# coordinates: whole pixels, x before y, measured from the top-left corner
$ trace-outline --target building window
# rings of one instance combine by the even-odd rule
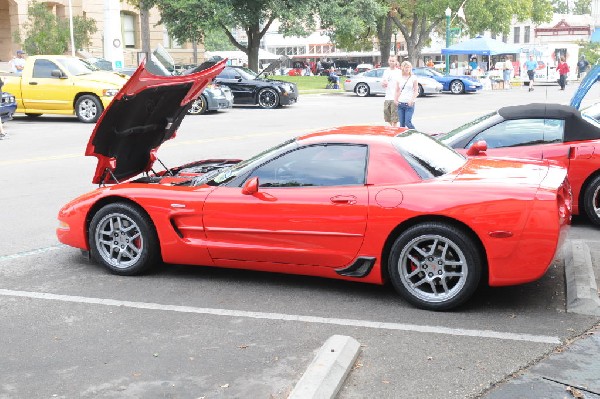
[[[165,27],[163,30],[163,46],[166,48],[178,49],[182,48],[182,45],[174,38],[169,35],[167,30]]]
[[[503,42],[506,43],[508,42],[508,36],[505,34],[503,34],[502,39]]]
[[[496,33],[492,33],[491,36],[491,38],[495,40],[497,37]]]
[[[530,26],[526,26],[524,29],[524,37],[523,42],[526,43],[530,43],[531,39],[530,40],[531,32],[531,28]]]
[[[122,34],[125,48],[136,48],[136,30],[135,15],[127,13],[121,12],[121,18]]]
[[[514,43],[520,43],[520,27],[514,27],[513,37]]]

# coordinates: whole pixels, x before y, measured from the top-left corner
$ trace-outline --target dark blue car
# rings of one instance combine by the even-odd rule
[[[482,85],[476,78],[469,76],[445,75],[433,69],[425,67],[418,68],[414,68],[413,71],[416,75],[430,77],[443,84],[443,91],[449,91],[453,94],[460,94],[470,92],[475,92],[482,89]]]
[[[2,122],[13,119],[11,118],[15,112],[17,107],[16,102],[14,96],[6,92],[2,92],[0,107],[0,118]],[[1,85],[0,90],[1,92]]]

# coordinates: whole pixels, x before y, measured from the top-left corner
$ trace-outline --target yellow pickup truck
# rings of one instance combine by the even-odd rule
[[[126,81],[125,77],[114,72],[97,70],[77,57],[58,55],[40,55],[28,57],[21,76],[11,73],[3,74],[4,90],[14,95],[17,103],[17,113],[24,113],[32,118],[44,114],[76,115],[80,121],[90,123],[96,122],[104,110]]]

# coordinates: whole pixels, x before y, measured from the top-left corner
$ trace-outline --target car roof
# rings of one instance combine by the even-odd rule
[[[595,139],[600,138],[600,129],[596,126],[583,118],[580,111],[573,107],[566,105],[550,103],[533,103],[525,105],[503,107],[498,110],[498,114],[506,120],[525,119],[556,119],[565,121],[565,141],[575,141]]]

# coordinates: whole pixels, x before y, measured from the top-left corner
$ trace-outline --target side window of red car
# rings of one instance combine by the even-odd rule
[[[325,145],[315,145],[303,147],[284,154],[257,168],[249,177],[258,176],[260,187],[289,187],[361,185],[365,184],[368,148],[364,145],[332,144]]]
[[[538,119],[519,119],[517,120],[508,120],[497,124],[479,133],[468,143],[467,148],[479,140],[485,140],[487,144],[488,148],[499,148],[545,144],[559,142],[563,141],[564,133],[564,120]]]

